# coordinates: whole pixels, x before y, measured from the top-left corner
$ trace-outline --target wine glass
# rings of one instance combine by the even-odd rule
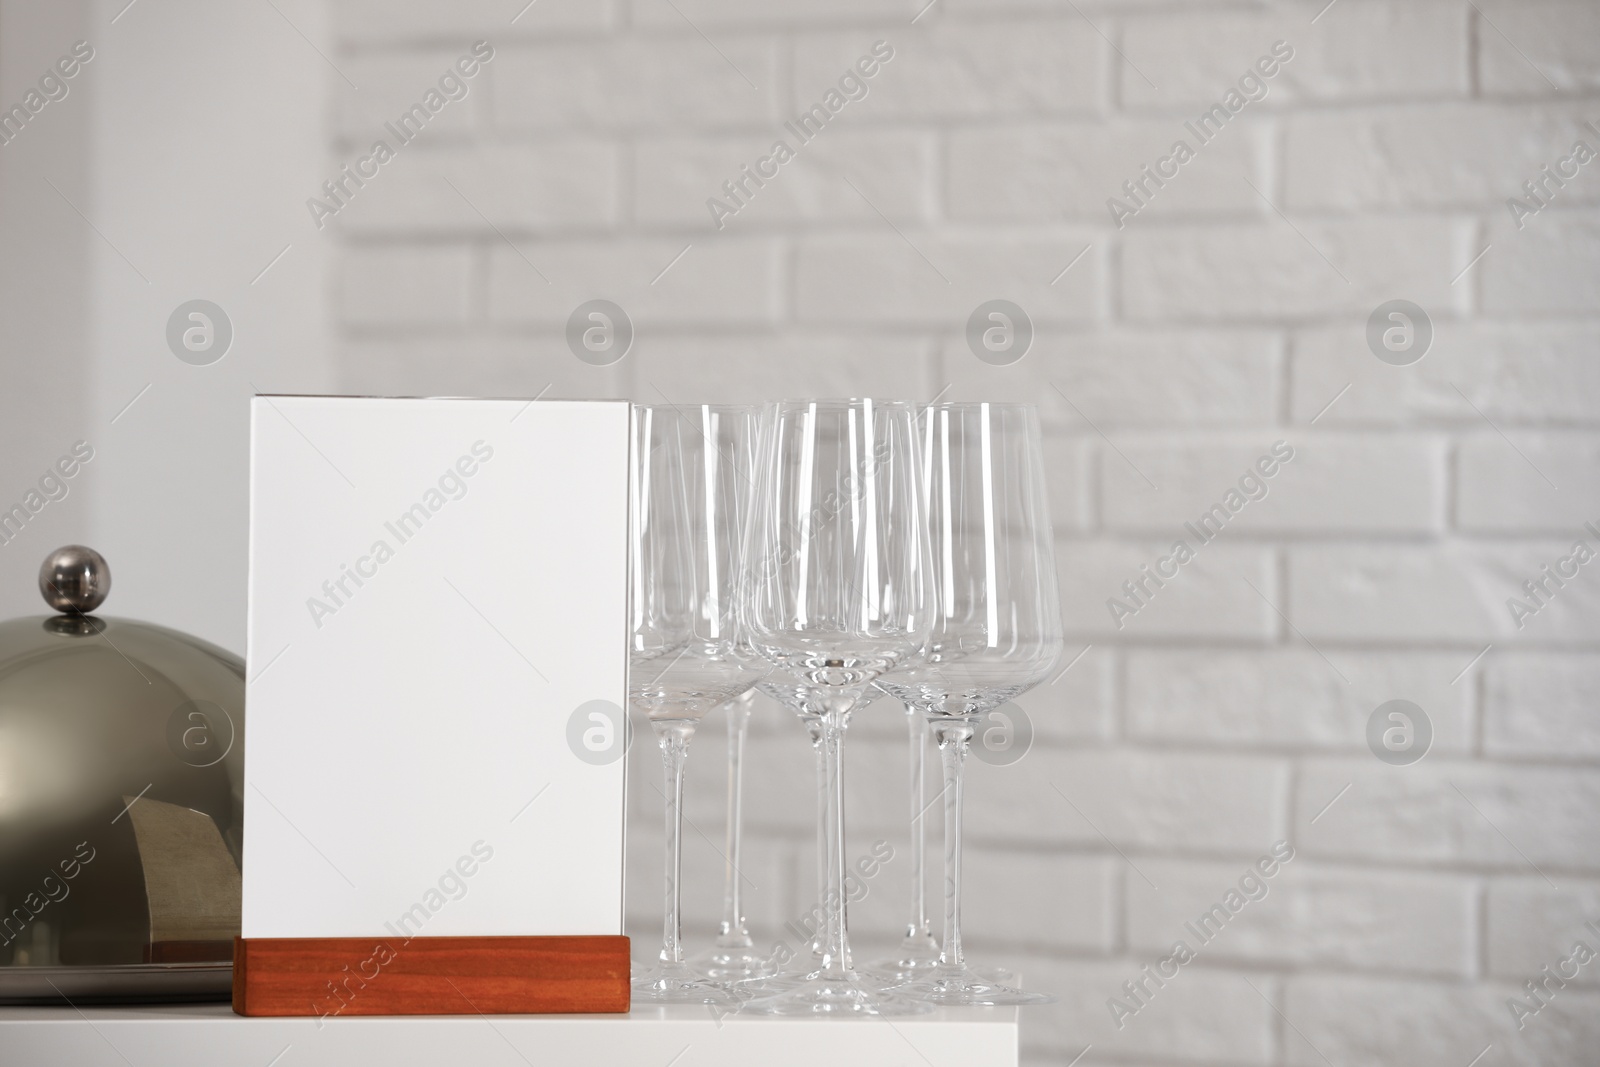
[[[752,483],[757,415],[756,408],[710,405],[689,408],[673,407],[673,411],[690,422],[688,463],[708,466],[702,474],[689,476],[690,487],[698,487],[690,510],[704,509],[708,501],[718,511],[713,523],[719,526],[720,541],[737,553],[744,551],[744,526],[748,519]],[[725,832],[725,875],[723,916],[711,948],[696,957],[691,964],[698,973],[722,986],[770,973],[764,957],[756,953],[744,914],[741,882],[743,759],[754,692],[749,687],[725,704],[728,744],[728,778]],[[748,646],[738,645],[733,653],[758,679],[768,668]],[[718,582],[719,610],[737,615],[736,583]],[[706,551],[706,566],[714,573],[729,573],[708,544],[694,546]]]
[[[896,990],[936,1004],[1016,1005],[1052,1002],[1053,998],[1013,988],[967,966],[961,940],[963,766],[977,725],[987,713],[1043,681],[1061,655],[1062,635],[1054,563],[1054,542],[1046,497],[1037,413],[1029,404],[945,403],[930,406],[919,419],[930,541],[939,605],[925,657],[906,671],[882,678],[882,687],[927,717],[940,753],[944,776],[946,894],[943,941],[937,967]]]
[[[740,612],[748,641],[800,695],[805,717],[820,720],[824,761],[828,885],[822,901],[827,944],[818,966],[795,985],[747,1004],[747,1009],[779,1014],[911,1014],[927,1007],[881,991],[854,971],[848,952],[842,762],[843,741],[851,714],[874,679],[922,649],[932,624],[933,592],[920,493],[915,411],[904,403],[861,400],[787,401],[769,405],[762,413],[756,499],[749,532],[749,569]]]
[[[633,996],[639,1001],[722,1002],[729,998],[725,987],[700,975],[684,959],[681,938],[681,831],[684,770],[690,741],[700,720],[713,708],[739,697],[763,672],[738,642],[735,594],[742,580],[742,519],[748,507],[749,473],[745,453],[725,445],[742,420],[747,434],[751,412],[703,407],[641,406],[634,407],[632,434],[633,481],[630,514],[630,706],[649,719],[663,754],[666,784],[666,891],[663,942],[657,963],[633,978]]]

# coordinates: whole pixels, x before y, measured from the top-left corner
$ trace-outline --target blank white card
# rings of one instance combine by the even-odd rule
[[[614,934],[622,933],[629,404],[591,402],[262,396],[252,402],[248,653],[242,931],[244,937],[467,936]]]

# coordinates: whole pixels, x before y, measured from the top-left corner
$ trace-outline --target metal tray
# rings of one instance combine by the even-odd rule
[[[142,964],[60,967],[0,967],[0,1004],[50,1004],[226,1001],[231,998],[232,966],[230,962]]]

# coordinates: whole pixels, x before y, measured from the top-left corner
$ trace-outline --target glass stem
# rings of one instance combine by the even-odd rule
[[[824,900],[827,930],[827,948],[823,962],[824,977],[845,981],[853,977],[848,952],[847,896],[845,854],[846,848],[843,812],[843,742],[853,698],[839,698],[833,702],[823,721],[823,747],[826,761],[828,810],[828,890]]]
[[[944,937],[940,952],[940,967],[945,970],[960,970],[965,966],[960,927],[962,876],[962,827],[964,767],[971,739],[974,734],[974,723],[959,718],[935,721],[933,729],[941,757],[944,779],[945,849],[945,890]]]
[[[830,851],[828,845],[829,809],[827,760],[823,742],[823,729],[821,719],[808,719],[806,723],[815,756],[817,779],[816,787],[817,805],[816,906],[819,917],[811,944],[811,953],[814,959],[820,961],[827,949],[829,933],[824,902],[828,897]]]
[[[930,932],[926,909],[925,890],[925,862],[924,803],[927,725],[922,715],[914,706],[907,704],[905,708],[909,730],[909,743],[911,790],[911,822],[910,827],[911,869],[911,906],[906,938],[907,945],[919,944],[928,938]]]
[[[684,771],[689,743],[697,726],[693,721],[671,720],[657,720],[652,723],[663,755],[666,788],[665,792],[666,874],[663,941],[659,959],[666,964],[681,964],[684,959],[681,934],[681,904],[680,889],[682,862],[681,836]]]
[[[725,844],[725,888],[724,911],[715,945],[724,948],[751,948],[753,944],[743,912],[739,865],[741,856],[742,818],[742,761],[754,697],[754,691],[747,691],[727,705],[728,719],[728,775]]]

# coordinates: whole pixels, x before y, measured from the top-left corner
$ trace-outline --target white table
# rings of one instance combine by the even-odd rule
[[[1018,1060],[1018,1008],[951,1008],[907,1018],[824,1020],[727,1016],[715,1021],[705,1009],[675,1006],[635,1009],[630,1015],[496,1016],[444,1016],[329,1019],[320,1026],[314,1018],[240,1018],[225,1004],[103,1007],[0,1007],[0,1067],[365,1067],[369,1065],[475,1065],[512,1067],[575,1064],[585,1067],[889,1067],[1016,1067]]]

